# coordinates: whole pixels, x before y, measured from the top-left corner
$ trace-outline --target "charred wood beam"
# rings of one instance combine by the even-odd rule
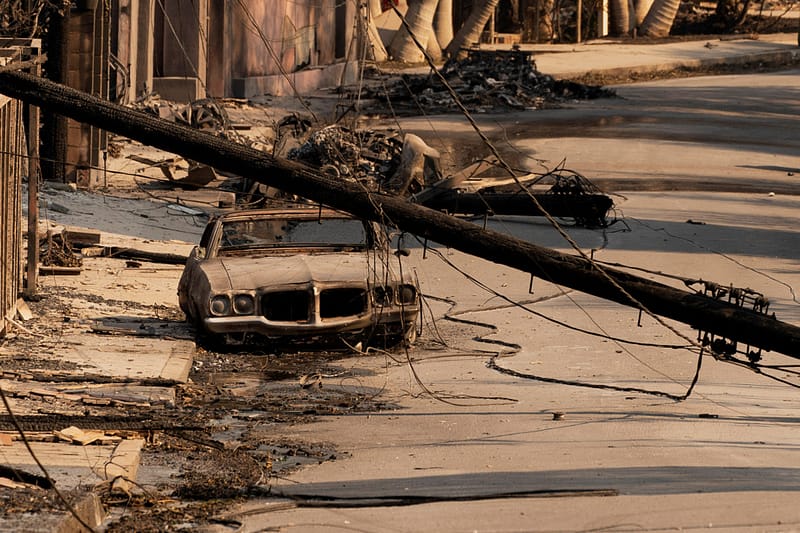
[[[605,268],[606,276],[588,260],[535,245],[408,202],[402,198],[368,191],[356,184],[323,176],[315,169],[296,162],[276,158],[260,151],[147,115],[24,73],[2,72],[0,76],[0,92],[40,107],[219,169],[231,172],[367,219],[392,223],[402,230],[479,257],[515,268],[560,285],[633,307],[638,306],[605,276],[610,278],[651,312],[724,337],[800,359],[800,328],[730,304],[645,279],[622,271]]]
[[[102,248],[100,256],[114,258],[154,262],[164,264],[182,265],[186,263],[188,256],[179,254],[160,252],[156,252],[116,246],[107,246]]]
[[[90,429],[103,430],[158,431],[202,431],[206,428],[193,420],[189,420],[184,417],[176,420],[173,415],[170,419],[153,416],[151,412],[149,416],[140,416],[134,413],[127,413],[122,415],[109,416],[101,415],[63,415],[59,414],[43,415],[15,415],[15,420],[9,415],[0,415],[0,431],[16,431],[19,426],[25,433],[40,432],[48,432],[52,435],[53,431],[72,426],[79,426],[84,430]]]

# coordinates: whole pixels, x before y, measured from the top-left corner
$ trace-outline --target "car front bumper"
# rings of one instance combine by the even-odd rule
[[[240,315],[221,317],[209,317],[204,319],[203,324],[205,331],[214,334],[229,334],[252,333],[270,337],[308,337],[327,336],[339,334],[350,334],[377,330],[398,331],[411,327],[415,324],[419,308],[416,304],[399,309],[385,310],[360,316],[330,319],[314,322],[285,322],[271,321],[263,316],[248,315],[244,316]]]

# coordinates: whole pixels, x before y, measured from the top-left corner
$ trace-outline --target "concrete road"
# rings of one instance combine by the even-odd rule
[[[800,531],[800,419],[797,388],[682,347],[698,335],[686,325],[637,316],[637,311],[535,280],[532,293],[529,276],[442,248],[439,254],[416,247],[404,267],[416,269],[430,308],[419,345],[407,354],[376,354],[349,359],[358,376],[335,378],[336,385],[380,391],[386,411],[325,418],[297,428],[287,438],[335,443],[341,452],[336,459],[274,481],[275,500],[255,501],[227,514],[242,523],[241,531],[663,531],[667,530]],[[685,79],[618,88],[620,99],[577,105],[572,109],[480,118],[495,140],[507,135],[506,154],[512,147],[554,165],[566,157],[568,166],[614,190],[619,222],[604,230],[569,229],[582,248],[595,250],[596,259],[645,268],[637,273],[680,286],[680,280],[656,276],[658,272],[746,287],[766,294],[778,319],[800,325],[800,312],[794,288],[799,286],[800,234],[796,222],[800,201],[794,175],[800,153],[796,120],[800,71],[775,74]],[[492,220],[492,226],[552,247],[569,249],[545,222],[509,218]],[[417,132],[432,127],[463,154],[471,146],[450,119],[417,120],[404,124]],[[511,376],[486,367],[487,360],[498,353],[497,365],[531,377]],[[696,388],[687,400],[674,400],[689,389],[699,360],[702,364]],[[776,354],[764,354],[764,363],[777,365],[797,362]],[[800,382],[785,369],[775,369],[777,378]],[[445,320],[447,313],[467,322]]]
[[[565,104],[563,109],[474,117],[502,153],[516,167],[539,172],[562,164],[583,174],[606,190],[662,190],[769,191],[796,194],[800,191],[795,174],[800,168],[800,131],[797,118],[800,114],[800,70],[772,73],[675,79],[615,87],[617,98]],[[461,117],[438,118],[405,120],[403,125],[442,149],[444,161],[459,167],[476,157],[485,157],[489,153]]]

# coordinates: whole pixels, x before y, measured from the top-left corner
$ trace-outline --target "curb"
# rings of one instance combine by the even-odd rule
[[[800,61],[800,48],[793,50],[775,51],[705,59],[691,59],[647,65],[632,66],[585,70],[559,73],[552,76],[557,79],[564,79],[579,78],[591,74],[610,76],[617,76],[666,72],[682,69],[697,69],[709,67],[728,65],[743,65],[757,63],[765,63],[773,65],[787,64]]]

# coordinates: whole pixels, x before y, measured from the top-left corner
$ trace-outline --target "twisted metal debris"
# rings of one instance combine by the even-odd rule
[[[398,136],[369,130],[354,131],[337,125],[331,125],[312,133],[302,145],[289,151],[288,159],[299,161],[319,168],[326,175],[360,183],[372,190],[378,189],[397,172],[404,141]]]

